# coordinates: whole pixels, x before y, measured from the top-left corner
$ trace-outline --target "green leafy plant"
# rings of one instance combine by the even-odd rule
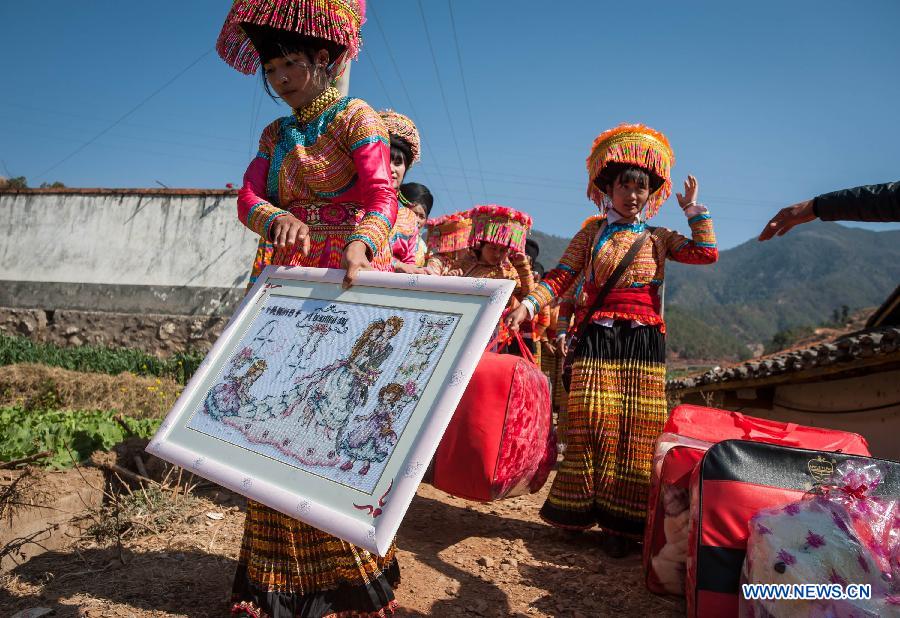
[[[0,461],[10,461],[49,451],[50,455],[39,463],[55,468],[63,468],[73,465],[73,458],[79,462],[86,460],[94,450],[108,450],[131,436],[150,438],[159,426],[161,419],[137,419],[120,416],[112,411],[95,410],[91,411],[27,410],[22,407],[2,407],[0,413]]]
[[[204,358],[204,354],[197,352],[179,352],[163,360],[139,350],[124,348],[109,348],[98,346],[61,347],[55,345],[35,342],[27,338],[0,334],[0,365],[7,365],[19,363],[36,363],[78,371],[103,373],[115,375],[126,371],[137,375],[161,377],[169,377],[183,384],[187,382]]]

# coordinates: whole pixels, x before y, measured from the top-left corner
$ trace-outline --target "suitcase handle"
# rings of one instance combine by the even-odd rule
[[[762,427],[757,423],[752,422],[744,415],[739,413],[735,413],[735,425],[739,428],[743,430],[745,434],[743,438],[754,441],[777,440],[779,444],[787,446],[801,446],[800,440],[787,438],[800,426],[796,423],[787,423],[783,429],[779,428],[774,428]]]
[[[519,348],[522,354],[523,358],[531,362],[533,365],[537,366],[537,362],[533,354],[530,350],[525,344],[524,340],[520,331],[516,330],[514,335],[519,345]]]

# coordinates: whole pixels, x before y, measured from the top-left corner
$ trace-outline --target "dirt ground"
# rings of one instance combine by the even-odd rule
[[[485,504],[463,501],[423,484],[413,502],[397,537],[403,582],[397,592],[401,617],[443,616],[677,616],[685,614],[683,600],[653,596],[643,588],[639,556],[618,560],[606,558],[599,550],[596,532],[573,538],[540,522],[536,514],[550,486],[538,494]],[[244,498],[211,486],[189,501],[180,524],[146,532],[118,546],[79,541],[66,550],[50,551],[31,558],[0,577],[0,607],[5,617],[30,608],[52,608],[55,616],[108,617],[202,617],[227,615],[229,591],[244,520]]]

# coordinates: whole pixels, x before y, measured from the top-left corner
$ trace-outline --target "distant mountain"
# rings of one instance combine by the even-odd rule
[[[719,261],[712,266],[695,266],[667,262],[665,305],[669,355],[689,359],[719,359],[744,357],[769,342],[776,333],[801,326],[813,326],[828,322],[834,311],[846,305],[850,310],[880,305],[900,282],[900,231],[877,232],[845,227],[835,223],[817,222],[797,227],[784,237],[761,243],[753,239],[721,253]],[[530,234],[541,246],[539,261],[549,270],[557,263],[569,240],[535,231]]]
[[[880,305],[900,282],[900,231],[877,232],[842,226],[834,223],[817,222],[797,227],[784,237],[761,243],[754,239],[721,253],[716,265],[700,267],[668,262],[666,281],[666,306],[670,351],[687,358],[718,358],[735,355],[735,342],[745,345],[765,344],[779,331],[827,322],[836,308],[846,305],[850,310]],[[706,332],[698,332],[703,324]]]
[[[538,260],[544,267],[548,271],[557,265],[568,244],[571,239],[543,233],[537,230],[532,230],[528,236],[537,242],[540,248],[540,252]]]

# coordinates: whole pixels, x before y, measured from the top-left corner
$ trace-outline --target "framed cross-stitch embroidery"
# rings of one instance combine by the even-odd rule
[[[248,497],[382,556],[387,551],[456,407],[513,290],[512,281],[363,272],[351,290],[341,289],[343,271],[330,269],[267,267],[168,415],[148,447],[151,453]]]

